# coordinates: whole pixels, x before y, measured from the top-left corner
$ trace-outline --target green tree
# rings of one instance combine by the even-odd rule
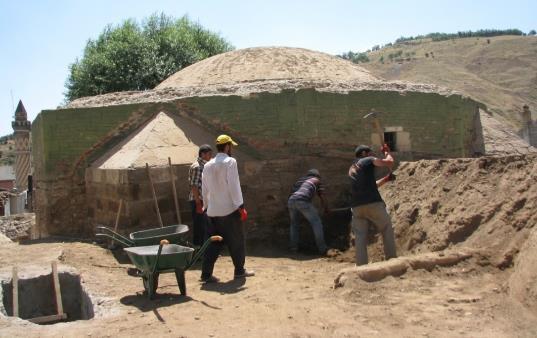
[[[339,57],[350,61],[354,63],[366,63],[370,61],[368,57],[366,52],[354,52],[350,51],[337,56],[339,56]]]
[[[537,33],[535,30],[532,30],[528,32],[528,35],[536,35]]]
[[[192,22],[186,15],[178,19],[161,14],[153,14],[140,24],[130,19],[117,26],[108,25],[96,40],[89,39],[81,59],[77,59],[70,67],[70,72],[66,84],[65,100],[69,101],[82,97],[120,91],[152,89],[169,76],[181,69],[205,58],[232,50],[233,46],[219,35],[204,28],[198,23]]]

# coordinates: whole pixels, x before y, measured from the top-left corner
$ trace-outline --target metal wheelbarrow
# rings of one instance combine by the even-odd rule
[[[128,238],[119,234],[111,229],[103,226],[96,227],[96,237],[106,237],[121,244],[125,247],[132,247],[154,245],[159,244],[162,239],[166,239],[171,243],[177,244],[177,243],[181,242],[182,235],[189,231],[188,225],[181,224],[177,225],[173,225],[160,228],[154,228],[130,233]]]
[[[181,295],[186,296],[185,271],[189,269],[202,255],[212,241],[222,241],[222,236],[211,236],[194,255],[194,248],[173,244],[169,244],[169,241],[165,239],[161,240],[159,245],[130,247],[124,249],[132,263],[138,268],[138,276],[142,277],[144,289],[151,300],[156,293],[158,286],[158,278],[161,273],[167,273],[174,272],[177,280],[178,285]]]

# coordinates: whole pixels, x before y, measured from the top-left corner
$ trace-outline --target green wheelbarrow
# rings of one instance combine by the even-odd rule
[[[96,227],[96,237],[105,237],[117,242],[126,247],[134,247],[141,246],[158,245],[162,239],[166,239],[171,243],[177,244],[177,243],[181,242],[182,235],[188,232],[189,228],[187,225],[181,224],[177,225],[173,225],[160,228],[154,228],[130,233],[128,238],[121,235],[109,228],[102,226]]]
[[[138,276],[142,277],[144,289],[151,300],[156,293],[158,286],[158,278],[160,274],[174,272],[176,277],[181,295],[186,296],[185,271],[189,269],[203,254],[212,241],[222,241],[222,236],[211,236],[194,255],[194,248],[182,246],[177,244],[169,244],[169,240],[163,239],[159,245],[129,247],[124,249],[132,263],[138,270]]]

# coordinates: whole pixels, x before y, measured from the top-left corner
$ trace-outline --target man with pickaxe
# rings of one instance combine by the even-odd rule
[[[375,180],[374,167],[385,167],[392,168],[394,160],[386,143],[381,149],[384,155],[384,159],[374,157],[370,147],[363,145],[358,146],[355,151],[356,158],[349,170],[349,175],[351,183],[352,228],[355,235],[356,261],[356,265],[363,265],[368,263],[367,245],[369,224],[370,226],[371,222],[382,235],[383,240],[385,259],[396,258],[396,251],[393,227],[384,202],[377,188],[389,181],[394,179],[394,175],[391,173],[379,180]]]
[[[349,176],[351,185],[352,228],[356,238],[355,242],[356,252],[356,265],[363,265],[368,263],[367,245],[369,224],[373,224],[382,235],[385,255],[385,259],[396,258],[396,248],[393,228],[389,214],[387,213],[386,206],[377,188],[396,177],[391,172],[394,162],[393,157],[387,144],[382,144],[381,149],[384,159],[375,157],[370,147],[365,145],[358,146],[355,150],[355,160],[349,169]],[[374,174],[375,167],[386,167],[390,169],[390,173],[377,181]],[[381,142],[383,141],[383,136],[379,128],[377,128]],[[376,126],[379,126],[376,116],[374,116]],[[370,113],[363,118],[370,117]]]

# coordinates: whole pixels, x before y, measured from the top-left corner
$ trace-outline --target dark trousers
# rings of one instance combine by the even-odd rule
[[[245,255],[245,249],[243,225],[238,210],[229,215],[221,217],[208,217],[210,225],[209,224],[210,231],[209,236],[218,235],[223,237],[223,241],[219,242],[211,242],[205,253],[202,268],[202,278],[207,278],[212,276],[215,263],[224,245],[227,245],[231,257],[235,268],[234,273],[237,275],[244,273]]]
[[[192,216],[193,224],[193,244],[197,246],[201,246],[208,237],[206,233],[207,221],[207,216],[205,212],[201,214],[196,212],[196,205],[195,201],[190,201],[191,207]]]

